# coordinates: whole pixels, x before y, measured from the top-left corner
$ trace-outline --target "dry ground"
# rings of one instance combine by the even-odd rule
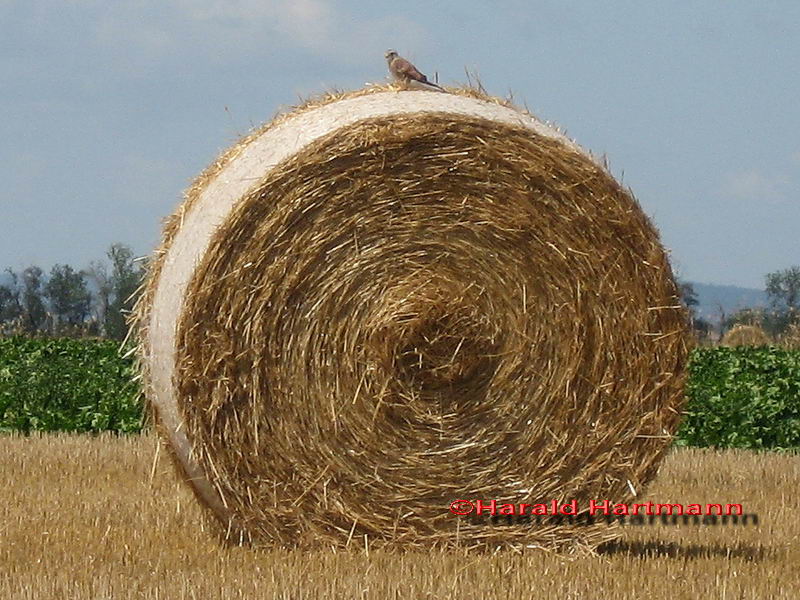
[[[759,527],[627,526],[622,540],[593,558],[569,559],[536,550],[519,555],[507,551],[492,555],[459,551],[397,554],[356,549],[308,553],[223,547],[204,529],[199,509],[187,489],[177,481],[164,455],[153,469],[156,444],[154,436],[120,438],[61,435],[27,438],[0,436],[0,599],[77,599],[134,598],[153,599],[274,598],[468,598],[497,599],[530,598],[692,598],[799,598],[800,590],[800,456],[726,451],[677,450],[670,455],[647,497],[658,502],[738,502],[761,518]]]

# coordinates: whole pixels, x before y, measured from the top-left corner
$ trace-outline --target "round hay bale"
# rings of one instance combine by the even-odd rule
[[[781,345],[784,349],[791,350],[800,350],[800,324],[793,324],[788,326],[785,332],[781,335],[780,340]]]
[[[761,327],[754,325],[736,325],[726,332],[719,344],[727,347],[749,346],[765,346],[771,343],[770,337]]]
[[[557,523],[500,525],[450,515],[448,505],[458,498],[532,503],[576,500],[583,512],[591,499],[625,502],[641,492],[653,476],[679,422],[688,331],[667,257],[655,230],[634,199],[593,158],[560,133],[505,102],[467,89],[441,93],[381,87],[319,99],[271,122],[230,149],[196,181],[167,226],[137,310],[144,375],[160,427],[190,485],[230,533],[255,542],[295,546],[346,545],[352,541],[410,546],[508,544],[554,548],[595,546],[617,534],[608,524]]]

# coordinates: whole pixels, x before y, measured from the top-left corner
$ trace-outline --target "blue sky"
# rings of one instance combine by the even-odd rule
[[[563,1],[362,2],[323,0],[136,0],[112,2],[105,0],[0,0],[0,268],[68,262],[80,268],[101,257],[111,242],[124,241],[142,255],[150,251],[158,239],[161,219],[173,210],[189,180],[236,138],[301,97],[330,88],[349,89],[386,79],[383,51],[392,46],[447,85],[464,81],[465,67],[479,74],[488,92],[503,96],[510,90],[539,117],[559,124],[582,145],[609,158],[613,172],[634,190],[645,211],[653,218],[681,276],[690,280],[762,288],[765,273],[800,263],[800,2],[715,1],[670,3]]]

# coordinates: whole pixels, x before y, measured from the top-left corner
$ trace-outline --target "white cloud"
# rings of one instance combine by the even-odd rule
[[[781,189],[781,180],[764,175],[763,173],[756,169],[747,169],[730,176],[723,187],[723,191],[727,194],[739,199],[762,201],[772,201],[781,200],[783,196]]]
[[[281,20],[283,27],[287,33],[298,35],[301,39],[315,47],[320,41],[330,39],[334,24],[334,14],[329,5],[318,0],[291,0],[284,3],[284,13]]]
[[[108,4],[98,20],[97,37],[104,46],[119,49],[122,44],[149,60],[191,48],[191,54],[197,59],[198,51],[205,51],[209,59],[216,61],[235,60],[238,55],[269,53],[272,49],[303,50],[342,63],[357,64],[381,58],[387,46],[406,46],[424,50],[424,27],[400,14],[369,18],[354,15],[332,0],[171,0],[167,2],[155,0],[140,0],[135,3]]]
[[[257,0],[237,0],[230,2],[215,0],[196,1],[176,0],[181,8],[195,19],[205,20],[208,24],[227,25],[239,36],[251,36],[263,40],[267,31],[280,34],[282,45],[299,47],[312,52],[346,62],[361,62],[365,55],[382,54],[389,39],[404,41],[411,45],[419,44],[423,38],[423,28],[403,15],[388,15],[378,18],[355,18],[331,0],[274,0],[265,2]]]

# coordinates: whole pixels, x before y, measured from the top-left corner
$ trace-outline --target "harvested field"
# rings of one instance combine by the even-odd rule
[[[364,549],[363,540],[353,539],[349,550],[306,552],[225,547],[205,528],[200,508],[185,485],[178,480],[163,450],[155,463],[157,440],[152,434],[127,438],[51,435],[27,438],[8,436],[0,438],[3,486],[0,497],[0,599],[68,599],[356,598],[671,598],[796,598],[800,592],[800,497],[800,456],[740,451],[674,450],[669,454],[645,498],[660,502],[737,502],[759,517],[759,526],[627,526],[621,541],[604,549],[597,557],[571,559],[543,551],[487,553],[452,551],[389,553]]]

